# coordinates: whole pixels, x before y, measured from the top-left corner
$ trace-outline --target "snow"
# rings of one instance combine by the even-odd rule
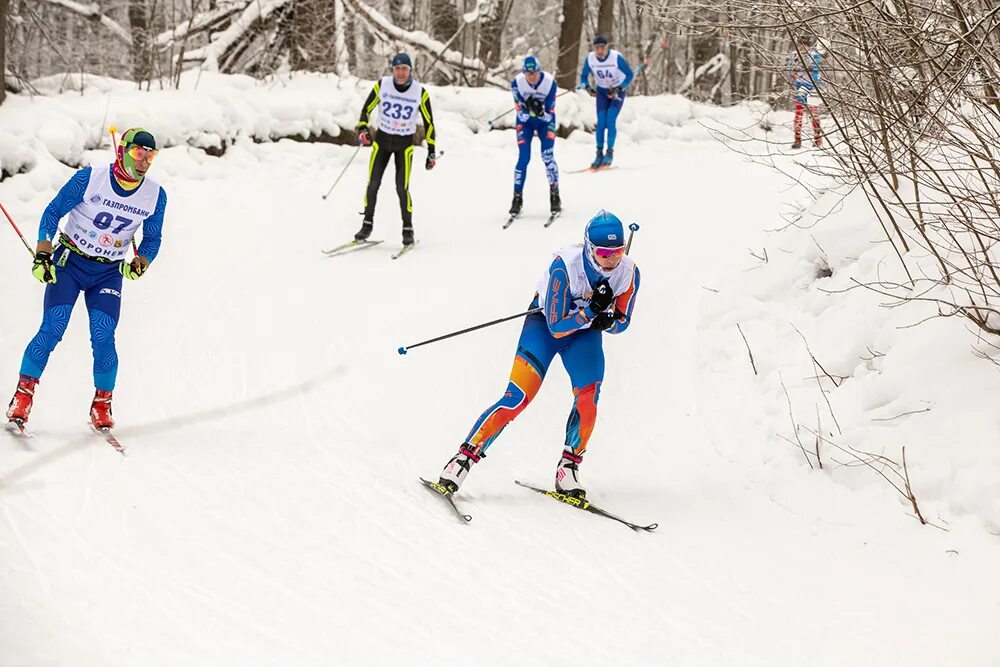
[[[30,440],[0,439],[0,664],[219,665],[439,664],[445,658],[474,664],[685,665],[997,665],[1000,615],[998,472],[997,367],[973,352],[997,355],[958,319],[926,319],[934,307],[883,308],[884,297],[852,285],[893,274],[895,258],[864,199],[811,176],[815,153],[784,154],[791,117],[757,108],[712,109],[676,97],[628,98],[612,172],[567,174],[592,159],[592,136],[580,131],[557,143],[565,214],[547,230],[544,171],[537,153],[529,166],[525,216],[502,232],[515,159],[513,132],[483,127],[510,102],[505,91],[432,89],[443,157],[432,172],[414,169],[412,188],[418,249],[396,263],[387,258],[399,242],[398,208],[389,174],[380,193],[375,235],[386,244],[332,260],[318,252],[354,234],[367,172],[357,159],[327,201],[320,199],[356,148],[290,139],[351,128],[371,83],[315,75],[259,82],[205,72],[173,91],[141,92],[107,79],[79,91],[32,98],[13,94],[0,109],[0,166],[13,175],[0,182],[0,199],[29,238],[43,209],[78,164],[111,159],[104,124],[149,126],[165,146],[153,168],[170,195],[161,254],[144,279],[125,285],[115,409],[126,459],[84,428],[91,386],[87,321],[81,303],[38,388]],[[639,534],[516,487],[511,480],[551,485],[571,396],[565,372],[555,363],[538,397],[475,467],[458,500],[475,519],[463,526],[415,478],[436,476],[477,416],[504,388],[518,330],[511,322],[397,355],[401,346],[525,309],[552,250],[579,239],[585,220],[601,206],[642,225],[631,250],[644,275],[634,323],[626,335],[606,338],[607,370],[594,437],[581,471],[593,501],[635,522],[659,522],[657,533]],[[22,350],[38,326],[42,290],[30,275],[24,247],[10,233],[0,247],[3,294],[0,371],[13,389]],[[886,481],[833,445],[898,459],[905,444],[909,476],[927,526]],[[560,121],[576,128],[592,122],[590,98],[572,92],[559,100]],[[808,444],[819,416],[824,468],[810,467],[794,440],[791,418]],[[805,345],[840,386],[817,373]],[[737,323],[745,334],[759,372],[754,375]],[[765,136],[757,127],[765,112],[776,129]],[[225,154],[212,158],[201,148],[225,144]],[[752,140],[725,143],[747,127]]]

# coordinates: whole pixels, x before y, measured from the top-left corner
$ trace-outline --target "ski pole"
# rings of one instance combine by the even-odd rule
[[[541,308],[537,307],[527,311],[495,320],[434,338],[411,345],[398,347],[398,354],[404,355],[411,349],[435,342],[494,325],[499,323],[529,315],[535,313],[541,312]]]
[[[497,120],[516,110],[516,107],[514,107],[493,118],[486,121],[488,125],[492,127],[493,123]],[[556,95],[556,99],[572,91],[570,89]]]
[[[525,312],[498,319],[458,331],[447,334],[411,345],[407,346],[402,346],[398,348],[398,353],[403,356],[411,349],[421,346],[453,337],[487,327],[510,320],[541,312],[542,307],[536,307]],[[639,228],[638,223],[631,223],[629,226],[630,233],[626,245],[626,255],[629,252],[634,234]]]
[[[0,210],[2,210],[5,216],[25,246],[31,256],[34,257],[35,254],[16,225],[14,221],[2,203],[0,203]]]
[[[343,169],[336,179],[330,187],[326,194],[322,195],[323,200],[327,199],[327,198],[344,175],[352,162],[359,152],[362,145],[359,145],[348,161]]]

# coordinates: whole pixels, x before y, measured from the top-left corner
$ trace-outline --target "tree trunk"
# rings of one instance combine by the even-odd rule
[[[133,69],[133,76],[136,82],[148,81],[152,75],[152,61],[151,57],[149,20],[147,14],[147,5],[146,0],[129,0],[128,15],[133,43],[132,47]]]
[[[487,71],[497,66],[500,61],[502,36],[511,0],[492,0],[481,16],[480,21],[479,46],[478,55],[484,69],[480,74],[477,85],[482,86],[485,82]]]
[[[430,20],[431,36],[442,43],[447,44],[459,29],[459,22],[458,11],[454,0],[430,0],[430,9],[431,15]],[[424,77],[430,76],[431,82],[443,85],[450,82],[445,73],[436,70],[431,77],[430,72],[424,72]]]
[[[614,11],[614,0],[600,0],[597,25],[597,34],[604,35],[610,40],[613,27]]]
[[[563,0],[562,19],[560,34],[556,77],[558,85],[566,89],[571,89],[575,87],[579,62],[580,42],[584,19],[584,2],[580,0]]]
[[[306,70],[320,72],[332,71],[334,58],[335,38],[331,39],[331,28],[337,24],[333,0],[295,0],[294,5],[293,34],[291,42],[291,65],[293,70]]]
[[[6,49],[6,32],[8,5],[8,0],[0,0],[0,105],[4,101],[6,93],[6,61],[5,57]]]

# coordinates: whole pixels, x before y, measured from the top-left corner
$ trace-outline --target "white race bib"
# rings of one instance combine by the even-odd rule
[[[581,244],[563,248],[556,252],[553,258],[560,257],[566,266],[569,278],[570,293],[573,300],[573,308],[581,308],[588,304],[592,291],[584,265],[583,248]],[[632,283],[634,272],[635,262],[626,254],[617,267],[613,270],[608,278],[609,284],[616,298],[627,291]],[[544,310],[546,303],[547,291],[550,274],[547,269],[537,287],[539,306]]]
[[[90,177],[82,202],[69,212],[64,232],[84,254],[113,260],[124,259],[134,235],[144,220],[154,214],[161,188],[159,184],[146,177],[136,190],[123,197],[115,192],[112,186],[111,166],[92,164]]]
[[[410,87],[404,92],[397,91],[395,87],[391,76],[381,78],[379,95],[380,99],[378,129],[389,134],[404,136],[414,134],[416,130],[417,117],[419,113],[419,107],[423,90],[421,84],[412,80]]]
[[[590,52],[587,57],[589,66],[594,76],[597,88],[612,88],[620,85],[625,79],[625,75],[619,67],[618,64],[620,53],[614,49],[610,49],[606,58],[603,61],[599,60],[594,52]]]

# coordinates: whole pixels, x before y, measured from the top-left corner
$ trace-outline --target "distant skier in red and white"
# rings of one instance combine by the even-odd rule
[[[583,244],[564,247],[556,252],[554,258],[538,285],[532,306],[542,309],[525,318],[507,388],[501,398],[481,415],[459,449],[441,472],[439,483],[453,493],[458,490],[474,463],[480,461],[504,428],[525,409],[538,392],[554,356],[560,357],[572,383],[573,403],[566,429],[564,448],[556,468],[555,487],[559,492],[578,497],[586,497],[578,471],[596,422],[597,406],[605,369],[602,333],[617,334],[625,332],[630,324],[640,283],[640,273],[633,260],[626,255],[626,242],[622,223],[615,215],[602,210],[588,222]]]
[[[6,414],[10,421],[23,426],[31,412],[35,390],[52,352],[63,336],[79,294],[83,292],[89,317],[95,391],[90,411],[91,424],[97,429],[110,429],[113,425],[111,402],[118,369],[115,335],[120,313],[123,278],[135,280],[143,275],[158,254],[167,199],[164,189],[146,175],[157,153],[156,141],[151,133],[141,128],[133,128],[123,134],[113,163],[89,166],[77,171],[45,209],[41,219],[32,273],[37,280],[45,284],[43,319],[39,330],[29,343],[23,355],[18,384]],[[125,259],[135,233],[141,226],[143,237],[136,256],[128,263]],[[67,219],[63,231],[59,231],[59,222],[65,215]]]

